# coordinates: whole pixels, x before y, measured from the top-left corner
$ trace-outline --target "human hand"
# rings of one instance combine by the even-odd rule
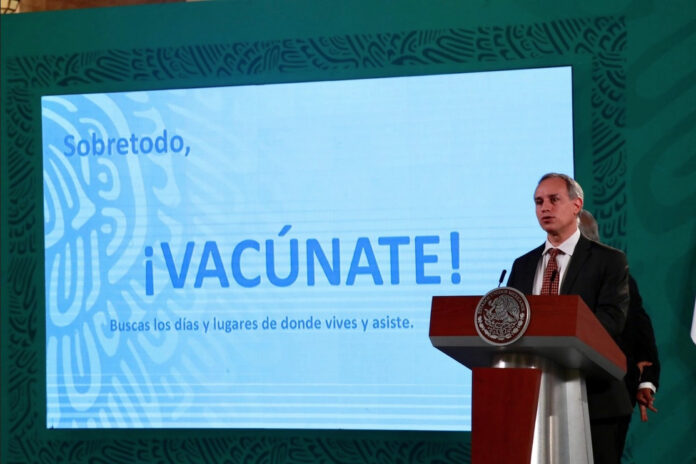
[[[658,410],[654,406],[654,396],[652,390],[649,388],[642,388],[637,391],[636,396],[637,401],[639,405],[641,418],[641,422],[647,422],[648,418],[647,411],[648,409],[656,413]]]
[[[641,361],[637,363],[637,366],[641,375],[642,375],[643,371],[645,367],[648,367],[653,365],[653,363],[648,361]]]

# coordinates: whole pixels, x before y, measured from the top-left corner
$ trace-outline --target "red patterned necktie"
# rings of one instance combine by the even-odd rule
[[[548,251],[549,259],[543,275],[541,295],[558,295],[559,271],[556,256],[563,253],[562,251],[556,248],[552,248]]]

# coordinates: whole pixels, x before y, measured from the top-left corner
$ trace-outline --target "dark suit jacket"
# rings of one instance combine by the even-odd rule
[[[560,285],[560,294],[572,294],[580,296],[612,337],[619,343],[629,305],[628,267],[625,255],[621,251],[588,239],[581,235]],[[623,416],[631,413],[632,407],[624,381],[595,378],[587,378],[588,406],[591,420]],[[543,245],[516,259],[511,270],[508,285],[517,289],[526,294],[531,294],[537,266],[544,249]]]
[[[625,381],[632,404],[635,405],[638,386],[643,381],[652,382],[657,388],[659,384],[660,365],[653,328],[650,317],[645,310],[635,280],[629,275],[630,303],[625,327],[619,343],[627,358],[627,372]],[[636,364],[640,361],[650,361],[654,365],[645,367],[641,376]]]

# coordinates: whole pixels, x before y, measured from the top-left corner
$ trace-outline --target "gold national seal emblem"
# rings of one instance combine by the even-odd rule
[[[476,307],[475,316],[475,326],[480,337],[488,343],[496,345],[505,345],[510,344],[522,337],[528,326],[531,314],[528,301],[522,292],[510,287],[495,288],[483,296]]]

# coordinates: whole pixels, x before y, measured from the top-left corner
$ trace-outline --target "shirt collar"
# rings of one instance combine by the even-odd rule
[[[571,257],[580,237],[580,232],[579,227],[571,236],[558,246],[556,247],[551,244],[547,238],[545,244],[544,255],[552,248],[557,248],[567,255]]]

